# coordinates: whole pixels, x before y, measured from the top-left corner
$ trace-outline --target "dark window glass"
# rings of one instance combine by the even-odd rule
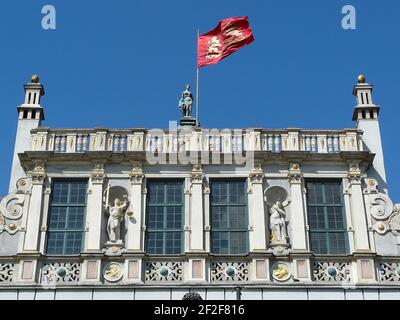
[[[183,212],[184,208],[183,203],[183,181],[149,181],[148,186],[147,221],[147,229],[146,246],[148,254],[164,254],[168,255],[181,254],[183,250],[183,233],[184,217]]]
[[[212,252],[216,254],[237,255],[248,253],[248,222],[246,180],[215,180],[211,181],[211,223],[212,229],[211,238]]]
[[[83,246],[84,230],[86,206],[86,200],[87,182],[82,180],[54,180],[52,187],[52,192],[48,223],[47,255],[75,255],[80,254]]]
[[[346,224],[341,183],[340,181],[307,181],[306,185],[307,189],[307,199],[308,219],[310,231],[310,240],[311,250],[317,254],[347,254],[348,250]]]

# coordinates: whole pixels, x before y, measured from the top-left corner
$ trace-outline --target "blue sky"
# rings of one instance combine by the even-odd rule
[[[355,126],[351,119],[355,100],[351,93],[358,74],[367,74],[367,81],[374,84],[374,101],[382,106],[380,120],[390,196],[395,201],[400,202],[400,174],[398,168],[399,146],[395,132],[400,114],[399,96],[400,46],[398,35],[400,28],[400,2],[376,0],[320,1],[316,0],[246,1],[180,1],[176,0],[130,1],[71,0],[67,1],[1,0],[0,5],[0,65],[1,119],[0,195],[7,194],[17,120],[16,106],[23,102],[23,83],[28,82],[31,74],[38,73],[47,93],[41,102],[45,109],[46,120],[42,125],[52,127],[168,127],[168,121],[179,119],[178,101],[185,84],[195,85],[196,43],[197,28],[204,33],[214,28],[221,19],[232,16],[248,15],[256,41],[218,64],[201,69],[201,104],[200,117],[202,125],[209,128],[250,127],[279,128],[290,127],[313,128],[346,128]],[[57,11],[57,30],[44,31],[41,26],[41,8],[47,4],[54,5]],[[357,13],[357,30],[344,30],[341,26],[341,8],[347,4],[354,5]]]

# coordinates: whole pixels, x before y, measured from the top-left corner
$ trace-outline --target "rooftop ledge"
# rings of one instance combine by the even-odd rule
[[[158,164],[194,164],[200,163],[213,165],[226,164],[238,164],[236,160],[244,161],[239,164],[245,164],[246,160],[252,159],[259,162],[266,163],[285,163],[294,161],[299,162],[327,162],[332,163],[357,161],[362,166],[369,168],[372,164],[375,155],[367,151],[343,151],[335,153],[327,153],[323,154],[306,151],[283,151],[279,152],[263,151],[257,151],[226,154],[222,153],[218,153],[219,157],[218,163],[214,162],[215,158],[215,153],[211,152],[192,151],[186,153],[184,157],[177,156],[177,154],[155,153],[155,159],[159,161]],[[143,151],[126,151],[122,152],[102,151],[89,151],[81,153],[59,153],[52,151],[28,151],[18,154],[21,164],[28,167],[39,161],[43,161],[47,163],[70,163],[79,164],[91,162],[113,163],[118,164],[123,163],[138,162],[151,163],[148,156],[149,152]],[[185,163],[179,161],[183,158],[187,159]],[[208,163],[203,162],[204,159],[209,159]]]
[[[353,132],[362,133],[362,130],[357,128],[329,129],[324,128],[320,129],[296,128],[297,127],[279,128],[260,128],[256,127],[240,128],[210,128],[200,127],[178,128],[146,128],[142,127],[130,128],[108,128],[104,127],[84,128],[57,128],[43,127],[39,127],[31,130],[33,134],[41,132],[56,133],[86,133],[105,132],[109,133],[116,132],[124,133],[147,132],[157,130],[161,130],[166,133],[175,130],[183,130],[181,129],[191,130],[195,132],[208,131],[224,131],[222,130],[242,131],[251,130],[257,132],[279,132],[283,133],[294,132],[298,132],[329,133],[334,133]]]

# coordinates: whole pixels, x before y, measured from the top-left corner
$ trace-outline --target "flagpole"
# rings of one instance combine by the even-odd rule
[[[199,112],[199,68],[196,61],[196,126],[199,126],[199,118],[198,120]],[[197,39],[197,48],[198,50],[199,42],[199,37],[200,33],[198,28]],[[197,54],[198,56],[198,53]]]

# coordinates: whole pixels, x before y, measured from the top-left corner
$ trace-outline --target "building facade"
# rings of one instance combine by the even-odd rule
[[[18,123],[9,192],[0,202],[0,299],[181,299],[188,292],[196,292],[204,299],[235,299],[240,295],[244,299],[400,299],[400,206],[393,204],[388,195],[379,124],[379,106],[372,102],[372,87],[362,75],[352,90],[357,102],[353,114],[355,128],[335,130],[271,129],[258,128],[221,130],[209,130],[196,125],[190,117],[192,97],[188,88],[183,92],[180,105],[185,115],[179,125],[163,130],[137,128],[125,129],[96,128],[88,129],[56,129],[43,127],[44,109],[40,103],[45,90],[36,75],[25,87],[25,102],[18,107]]]

